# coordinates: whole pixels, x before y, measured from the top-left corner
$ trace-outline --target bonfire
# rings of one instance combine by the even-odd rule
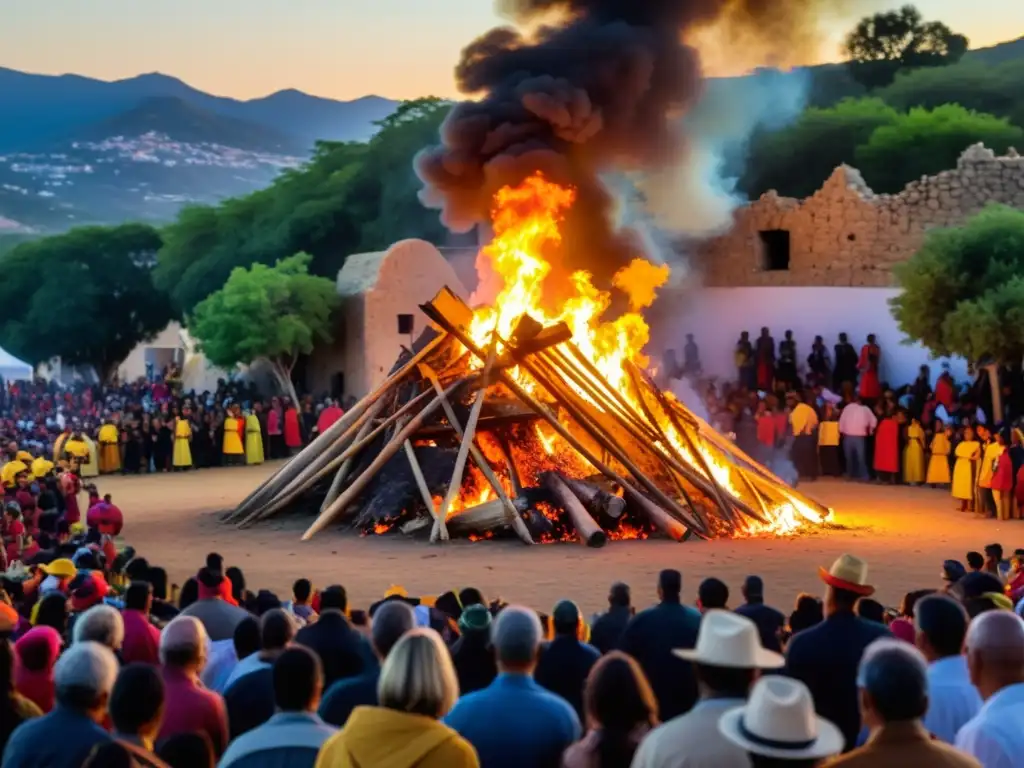
[[[332,524],[352,526],[365,534],[419,534],[434,541],[518,536],[525,544],[574,539],[593,547],[618,539],[780,535],[822,524],[832,513],[784,483],[653,383],[643,351],[650,334],[643,315],[669,277],[669,267],[637,258],[613,277],[613,286],[628,300],[620,313],[607,319],[614,298],[582,270],[569,275],[558,299],[552,301],[545,292],[554,267],[549,255],[561,246],[560,222],[574,201],[574,191],[534,174],[518,185],[503,188],[496,194],[492,219],[494,238],[481,252],[483,282],[497,288],[491,303],[471,307],[446,288],[421,309],[434,324],[401,356],[387,379],[249,496],[227,518],[243,527],[288,510],[318,508],[302,539],[306,540]]]

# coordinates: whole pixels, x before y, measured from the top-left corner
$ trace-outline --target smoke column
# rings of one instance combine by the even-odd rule
[[[699,51],[685,42],[709,35],[711,39],[739,41],[762,56],[797,55],[814,39],[819,12],[845,0],[505,0],[498,5],[518,26],[492,29],[465,48],[455,73],[459,89],[474,100],[457,104],[441,128],[441,145],[420,152],[414,166],[424,185],[419,197],[426,206],[439,209],[444,225],[459,233],[487,220],[494,191],[540,170],[553,181],[576,187],[577,200],[564,225],[564,243],[553,278],[583,267],[594,273],[596,284],[607,286],[613,273],[644,251],[644,240],[633,229],[616,227],[616,205],[601,175],[650,174],[646,195],[664,210],[658,221],[672,225],[668,204],[686,205],[686,195],[713,173],[704,149],[715,133],[717,120],[688,119],[704,93]],[[718,215],[697,205],[687,218]],[[726,119],[730,110],[719,104],[713,113]]]

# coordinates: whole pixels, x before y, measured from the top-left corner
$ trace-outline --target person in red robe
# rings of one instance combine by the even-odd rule
[[[858,368],[861,372],[859,395],[866,400],[873,401],[880,397],[882,393],[879,377],[880,348],[877,343],[874,335],[870,334],[867,338],[867,343],[862,347],[858,364]]]
[[[767,464],[770,460],[778,437],[777,432],[777,421],[774,414],[770,412],[765,401],[761,399],[758,403],[755,419],[758,450],[758,457],[762,464]]]
[[[900,471],[900,448],[899,444],[900,432],[900,423],[899,416],[890,408],[885,417],[879,423],[875,433],[873,465],[880,482],[895,483],[897,475]]]
[[[294,454],[302,445],[302,438],[299,425],[299,415],[297,410],[295,404],[289,401],[284,414],[284,443],[290,453]]]
[[[344,412],[337,404],[335,400],[329,400],[327,405],[321,412],[318,418],[317,425],[318,434],[322,435],[327,430],[343,416]]]
[[[948,413],[952,412],[955,400],[955,396],[954,381],[947,368],[940,375],[936,383],[934,398],[937,403],[942,405]]]
[[[757,380],[758,388],[764,391],[771,390],[774,378],[776,353],[774,340],[767,327],[762,327],[760,336],[756,342],[755,353],[757,364]]]

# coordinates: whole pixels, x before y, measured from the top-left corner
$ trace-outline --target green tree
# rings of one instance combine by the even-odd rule
[[[968,38],[953,32],[942,22],[925,22],[920,12],[913,5],[906,5],[897,10],[879,13],[863,18],[847,36],[844,44],[852,76],[867,88],[881,87],[890,84],[900,70],[956,63],[968,48]]]
[[[317,341],[330,341],[332,337],[331,315],[338,300],[334,281],[308,273],[312,255],[299,253],[270,265],[255,263],[250,268],[236,267],[220,290],[214,292],[197,305],[189,323],[190,332],[197,340],[202,351],[213,364],[227,369],[260,361],[268,362],[283,391],[298,402],[291,375],[300,354],[309,354]]]
[[[968,109],[1011,118],[1024,106],[1024,58],[993,67],[974,60],[965,60],[953,66],[920,69],[900,74],[892,84],[874,94],[898,110],[905,111],[915,107],[933,109],[946,104],[958,104]]]
[[[896,266],[894,272],[903,291],[890,301],[893,317],[910,340],[919,342],[937,356],[959,355],[975,363],[994,361],[988,368],[992,383],[994,416],[997,421],[1001,416],[996,370],[999,365],[1019,366],[1024,358],[1024,211],[1001,206],[991,206],[970,219],[963,226],[931,231],[919,250],[907,261]]]
[[[897,118],[892,124],[880,126],[873,131],[868,141],[856,149],[855,163],[873,190],[882,193],[896,193],[912,180],[955,167],[958,157],[970,145],[979,142],[998,153],[1003,153],[1012,145],[1021,145],[1024,140],[1024,129],[1011,125],[1007,119],[970,111],[958,105],[950,104],[931,110],[915,108]]]
[[[898,113],[879,99],[843,100],[832,108],[806,110],[792,125],[780,130],[760,133],[751,143],[747,162],[739,186],[748,196],[755,198],[773,188],[782,195],[802,198],[813,194],[841,163],[853,163],[857,147],[867,141],[877,128],[895,123]]]
[[[59,356],[63,363],[92,365],[103,380],[107,380],[134,347],[161,331],[173,317],[169,298],[154,286],[151,273],[161,241],[157,230],[137,223],[113,227],[83,227],[58,235],[19,244],[0,259],[0,346],[33,365]]]

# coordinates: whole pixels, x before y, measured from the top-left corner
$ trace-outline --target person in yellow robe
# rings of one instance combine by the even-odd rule
[[[15,478],[20,473],[28,471],[28,467],[23,461],[15,459],[4,464],[0,472],[0,480],[5,488],[13,488],[16,483]]]
[[[941,422],[937,420],[935,433],[930,445],[930,456],[928,462],[925,482],[932,486],[949,484],[951,480],[949,458],[951,450],[952,427],[944,427]]]
[[[924,447],[925,433],[923,428],[917,418],[912,418],[906,430],[906,444],[903,451],[902,471],[904,483],[914,485],[923,483],[925,479],[925,451]]]
[[[87,447],[88,453],[88,458],[86,462],[81,465],[80,474],[83,478],[87,478],[98,477],[100,472],[99,465],[99,452],[96,443],[84,431],[80,437]]]
[[[121,462],[119,442],[120,432],[117,426],[113,422],[109,421],[100,426],[97,436],[99,444],[99,473],[104,474],[118,472],[121,467]]]
[[[818,456],[822,475],[829,477],[842,477],[842,464],[840,448],[840,435],[838,417],[838,412],[832,403],[826,401],[823,415],[818,427]]]
[[[241,438],[239,433],[240,419],[236,417],[234,409],[227,413],[224,422],[224,433],[222,447],[222,452],[224,456],[224,462],[226,465],[241,464],[244,454],[244,449]]]
[[[174,440],[172,458],[173,467],[177,470],[184,470],[192,467],[191,447],[192,431],[189,419],[189,408],[182,411],[182,416],[176,417],[173,432]]]
[[[262,439],[261,425],[258,418],[254,412],[250,411],[245,417],[245,447],[246,463],[251,465],[258,464],[262,464],[264,460],[264,451]]]
[[[63,454],[69,458],[69,463],[72,470],[81,475],[83,465],[89,461],[89,449],[87,444],[82,440],[82,436],[78,433],[70,433],[63,442],[62,447]]]
[[[953,471],[951,491],[954,498],[960,500],[960,511],[974,511],[975,490],[978,464],[981,457],[981,445],[976,439],[972,428],[968,426],[964,428],[963,439],[956,447],[955,454],[956,460]]]

